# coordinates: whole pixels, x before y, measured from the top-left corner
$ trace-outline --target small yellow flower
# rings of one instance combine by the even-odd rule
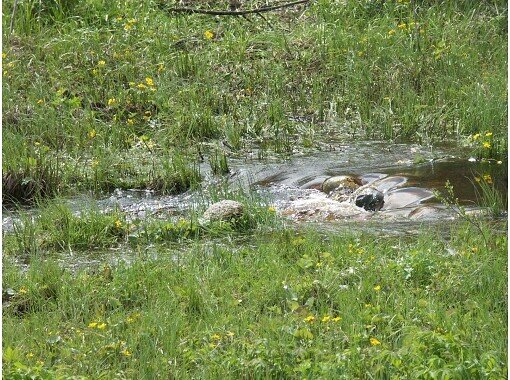
[[[127,349],[123,349],[125,350],[121,351],[121,354],[127,357],[128,357],[132,355],[130,351]]]
[[[488,132],[484,135],[487,137],[490,137],[494,134],[492,132]]]
[[[370,343],[372,346],[376,346],[381,344],[381,342],[377,339],[373,337],[370,338]]]
[[[407,24],[403,22],[399,24],[398,27],[399,29],[404,30],[407,28]]]
[[[99,161],[97,160],[92,160],[91,165],[91,166],[94,170],[99,164]]]
[[[214,37],[214,33],[208,30],[204,32],[204,37],[209,40],[210,40]]]
[[[326,323],[330,321],[331,319],[332,318],[328,315],[326,315],[320,320],[324,323]]]
[[[478,133],[474,135],[473,134],[472,139],[476,141],[480,136],[480,134]]]
[[[108,106],[112,106],[113,105],[117,102],[115,98],[109,98],[107,104],[108,102]]]
[[[98,73],[98,70],[97,69],[93,69],[92,72],[92,73],[95,77]]]
[[[34,355],[31,351],[30,353],[27,353],[26,356],[27,358],[31,358],[35,356]]]
[[[22,294],[26,294],[28,291],[25,287],[21,287],[19,290],[19,293]]]
[[[44,102],[44,100],[42,99],[38,99],[37,102],[37,104],[43,104]]]
[[[102,330],[106,328],[106,323],[99,323],[101,324],[97,324],[97,329],[101,329]]]
[[[483,174],[483,178],[488,184],[492,184],[493,182],[491,175],[487,174],[485,174],[484,176]]]
[[[375,286],[373,289],[376,291],[380,291],[381,290],[381,286],[379,285]]]
[[[130,31],[128,30],[132,29],[132,24],[128,23],[127,22],[124,26],[124,30],[126,31]]]
[[[98,324],[97,322],[92,322],[88,324],[88,327],[91,328],[96,328]]]
[[[98,66],[101,67],[105,66],[106,64],[107,63],[103,60],[101,60],[98,62]]]
[[[140,83],[136,86],[140,89],[145,89],[146,87],[147,86],[143,83]]]
[[[227,331],[226,335],[229,337],[233,337],[234,335],[234,333],[230,331]]]
[[[127,120],[127,124],[129,125],[133,125],[134,123],[133,119],[129,118]]]
[[[393,29],[392,29],[388,31],[388,35],[392,36],[393,35],[397,32]]]
[[[274,213],[276,211],[275,207],[271,206],[269,208],[268,206],[268,211],[272,213]]]
[[[116,220],[114,224],[115,224],[115,227],[119,229],[120,228],[122,227],[122,222],[120,220]]]
[[[487,149],[491,147],[491,144],[488,142],[484,142],[483,145],[483,147]]]
[[[481,180],[481,178],[480,177],[476,177],[474,178],[476,182],[480,182]]]
[[[312,315],[307,316],[309,317],[304,318],[304,321],[308,323],[313,323],[315,321],[315,317]]]
[[[339,322],[341,319],[342,318],[338,316],[331,319],[333,320],[331,321],[335,322]]]
[[[164,71],[165,68],[163,63],[159,63],[158,66],[157,71],[160,72]]]
[[[134,82],[129,82],[129,86],[132,87],[133,87],[137,84]]]
[[[2,52],[2,59],[5,59],[7,56],[8,55],[4,52]]]
[[[154,83],[152,78],[150,77],[146,77],[145,80],[148,86],[154,86]]]
[[[217,334],[215,334],[211,336],[211,339],[216,340],[221,340],[221,336]]]
[[[88,136],[91,140],[92,139],[96,136],[96,132],[95,129],[93,129],[88,132]]]

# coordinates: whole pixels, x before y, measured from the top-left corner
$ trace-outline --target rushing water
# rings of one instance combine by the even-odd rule
[[[337,144],[324,151],[316,151],[287,158],[247,159],[229,157],[230,175],[221,178],[212,175],[208,163],[203,163],[200,168],[204,180],[202,190],[192,191],[175,196],[161,196],[148,191],[117,190],[107,196],[94,200],[87,196],[76,197],[67,201],[74,211],[79,212],[91,206],[91,202],[102,210],[120,209],[131,218],[141,218],[154,217],[169,218],[185,215],[190,209],[198,209],[211,201],[211,194],[221,191],[215,188],[225,186],[231,189],[239,188],[257,194],[291,222],[302,223],[311,223],[321,229],[333,231],[344,228],[375,232],[382,235],[414,234],[427,225],[448,223],[456,216],[433,196],[434,190],[443,190],[446,180],[452,184],[460,203],[465,206],[468,212],[477,212],[480,208],[474,178],[489,175],[497,188],[506,198],[507,190],[507,165],[494,162],[482,162],[470,159],[468,152],[450,146],[429,148],[416,145],[402,144],[389,144],[385,142],[355,142],[348,145]],[[383,208],[376,212],[365,211],[351,204],[335,202],[318,190],[325,179],[337,175],[350,175],[358,177],[366,184],[371,184],[384,194],[385,202]],[[57,259],[68,268],[96,267],[106,260],[111,264],[121,261],[131,261],[134,253],[125,252],[125,247],[110,251],[107,259],[102,255],[96,256],[92,253],[76,256],[71,252],[60,255]],[[3,210],[3,233],[11,231],[18,212]],[[144,255],[158,256],[158,247],[145,247]],[[36,215],[38,210],[30,210]]]
[[[492,161],[482,162],[471,159],[466,151],[449,146],[431,148],[415,145],[371,141],[332,145],[326,151],[317,151],[288,158],[249,159],[229,158],[230,172],[227,185],[232,188],[238,187],[255,192],[272,204],[283,214],[298,219],[328,222],[332,220],[380,220],[388,226],[392,223],[394,229],[407,231],[411,220],[441,221],[453,217],[433,196],[433,190],[443,190],[446,181],[451,182],[460,203],[472,212],[480,206],[474,178],[490,175],[496,186],[505,195],[507,191],[507,166]],[[207,200],[207,191],[190,192],[176,196],[160,196],[147,191],[117,191],[97,201],[98,207],[105,210],[118,207],[132,217],[143,218],[160,214],[166,216],[179,215]],[[358,177],[365,183],[370,183],[385,194],[385,204],[381,211],[374,213],[365,211],[354,206],[350,207],[344,206],[334,212],[321,213],[321,207],[329,208],[338,206],[317,189],[325,179],[336,175],[352,175]],[[211,190],[219,183],[218,179],[211,174],[207,163],[200,167],[204,180],[204,188]],[[70,205],[76,211],[90,206],[90,197],[79,197],[71,200]],[[14,212],[3,212],[3,232],[12,228]],[[307,207],[319,212],[310,211],[307,218]],[[299,212],[292,213],[293,208],[297,208]]]

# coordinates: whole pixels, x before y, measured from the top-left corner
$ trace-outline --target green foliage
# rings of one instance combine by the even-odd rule
[[[4,369],[8,373],[37,373],[41,376],[128,377],[159,376],[185,378],[191,373],[210,378],[268,377],[363,378],[370,376],[404,378],[500,378],[506,375],[506,329],[507,299],[503,297],[506,287],[506,237],[493,232],[488,236],[493,245],[487,249],[483,239],[470,224],[451,227],[456,237],[449,242],[437,238],[445,232],[424,232],[417,238],[394,238],[384,241],[369,235],[321,234],[317,232],[288,230],[252,235],[249,244],[239,245],[240,240],[205,241],[190,245],[184,253],[181,246],[172,248],[153,240],[159,256],[151,259],[144,255],[128,264],[107,264],[73,273],[51,260],[36,260],[27,272],[22,272],[4,258],[3,290],[10,289],[3,315]],[[182,230],[189,230],[189,224],[180,222]]]

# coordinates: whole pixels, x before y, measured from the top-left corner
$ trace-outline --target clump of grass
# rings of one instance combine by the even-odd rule
[[[63,250],[80,251],[95,250],[114,246],[124,239],[130,228],[121,212],[116,211],[105,213],[94,207],[83,211],[79,214],[74,214],[69,207],[58,203],[54,203],[43,207],[37,216],[29,214],[23,215],[14,224],[13,232],[5,235],[5,246],[6,252],[24,257],[28,255],[41,254],[50,250],[62,251]]]

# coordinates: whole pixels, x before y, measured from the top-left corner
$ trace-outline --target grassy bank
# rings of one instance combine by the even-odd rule
[[[22,273],[14,262],[16,251],[4,252],[3,284],[5,305],[3,315],[3,366],[5,378],[20,378],[24,375],[36,375],[43,379],[70,378],[204,378],[447,378],[497,379],[505,377],[507,368],[507,243],[505,235],[495,233],[492,226],[481,223],[485,237],[470,225],[451,225],[451,237],[433,230],[422,232],[418,237],[386,238],[351,232],[326,234],[307,229],[267,229],[274,221],[256,225],[242,239],[228,228],[214,238],[181,233],[179,245],[153,240],[150,251],[145,242],[134,243],[126,254],[131,258],[129,264],[104,265],[75,272],[64,268],[54,260],[55,245],[28,255],[29,269]]]
[[[28,201],[40,196],[86,190],[103,191],[115,188],[148,188],[174,193],[187,189],[199,179],[194,163],[218,141],[224,141],[232,154],[242,155],[255,148],[261,156],[273,152],[288,154],[314,146],[330,132],[348,139],[383,139],[432,143],[451,138],[472,146],[474,155],[503,160],[507,154],[507,2],[348,1],[341,3],[322,1],[265,15],[267,22],[259,17],[242,18],[168,14],[171,3],[93,0],[44,2],[25,1],[12,13],[12,1],[4,5],[3,30],[3,166],[5,199]],[[201,5],[221,10],[228,6],[220,1]],[[245,2],[245,9],[257,6],[256,2]]]

